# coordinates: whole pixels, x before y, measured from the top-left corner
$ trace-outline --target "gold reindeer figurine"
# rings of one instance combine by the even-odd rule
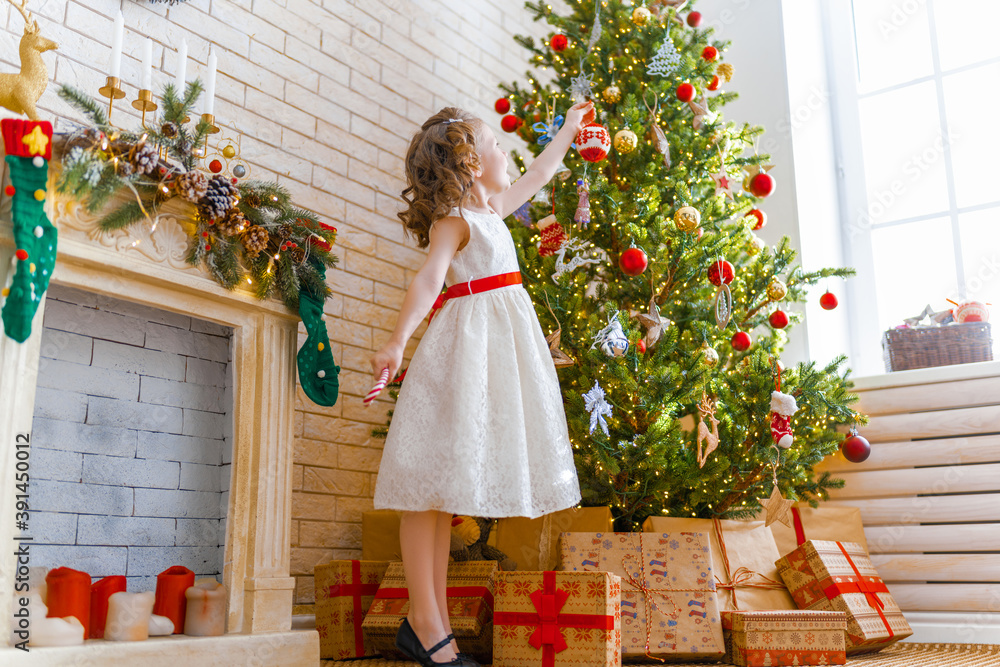
[[[45,51],[57,49],[58,44],[42,36],[38,25],[26,8],[27,0],[21,0],[20,5],[14,0],[8,0],[20,12],[25,22],[24,33],[20,41],[19,50],[22,70],[16,74],[8,73],[0,74],[0,105],[16,113],[27,115],[30,120],[39,120],[35,104],[45,90],[48,82],[47,68],[40,54]]]
[[[720,422],[715,416],[716,407],[713,400],[707,397],[706,393],[703,391],[702,401],[697,405],[701,418],[697,426],[697,458],[699,467],[703,467],[707,460],[710,453],[718,447],[719,439],[718,426]],[[710,430],[706,422],[710,421],[712,425]],[[703,450],[703,441],[705,445]]]

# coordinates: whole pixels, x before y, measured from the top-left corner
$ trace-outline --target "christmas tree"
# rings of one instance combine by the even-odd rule
[[[783,369],[780,357],[786,329],[803,317],[782,305],[806,300],[809,287],[831,276],[846,277],[854,272],[840,267],[807,272],[798,265],[786,238],[770,249],[754,232],[767,221],[758,207],[775,186],[767,156],[754,151],[763,128],[726,121],[719,111],[736,93],[722,90],[735,71],[724,59],[727,44],[713,40],[711,31],[697,28],[701,17],[677,0],[655,0],[644,6],[616,1],[569,1],[567,16],[560,15],[542,1],[526,3],[531,14],[553,27],[545,44],[520,36],[516,39],[532,53],[527,83],[504,84],[498,111],[512,111],[501,126],[517,132],[537,156],[572,101],[592,97],[600,111],[595,125],[584,129],[564,162],[566,169],[510,222],[526,284],[556,359],[585,505],[611,505],[619,531],[637,530],[648,515],[747,518],[777,490],[788,499],[819,499],[843,481],[813,474],[813,466],[837,449],[844,437],[836,428],[865,421],[854,409],[844,356],[821,368],[810,362]]]

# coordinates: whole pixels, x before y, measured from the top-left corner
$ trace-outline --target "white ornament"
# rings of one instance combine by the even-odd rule
[[[731,200],[735,200],[734,189],[737,189],[737,185],[734,179],[728,175],[723,164],[717,173],[710,175],[715,183],[715,195],[723,194]]]
[[[592,88],[594,83],[586,74],[582,73],[580,75],[571,79],[570,93],[571,101],[576,102],[581,101],[593,95]]]
[[[594,338],[594,342],[590,349],[594,349],[598,344],[607,356],[612,357],[618,357],[622,356],[627,352],[629,345],[627,337],[624,335],[621,324],[615,315],[611,315],[607,326],[600,331]]]
[[[665,42],[661,45],[651,61],[647,65],[647,74],[667,77],[673,75],[681,63],[681,56],[668,36]]]
[[[319,370],[317,373],[317,377],[319,377],[321,379],[325,378],[326,373],[325,372],[324,370]]]
[[[32,160],[32,164],[37,168],[41,168],[45,166],[45,161],[43,157],[39,156],[35,156]]]
[[[565,262],[565,255],[570,250],[578,252],[583,249],[583,241],[578,239],[571,239],[567,238],[560,246],[556,254],[555,271],[552,276],[553,282],[558,282],[558,280],[564,273],[571,272],[580,266],[587,264],[600,264],[600,259],[586,257],[581,254],[572,257],[569,262]]]
[[[38,225],[33,230],[33,234],[37,237],[35,238],[40,238],[43,236],[44,232],[42,226]]]
[[[586,410],[590,413],[590,422],[589,431],[591,435],[599,424],[605,435],[609,435],[607,424],[604,417],[612,415],[612,407],[605,399],[605,393],[596,380],[592,389],[583,395]]]

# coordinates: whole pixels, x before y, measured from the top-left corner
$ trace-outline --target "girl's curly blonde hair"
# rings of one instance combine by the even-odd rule
[[[398,214],[407,233],[415,237],[419,248],[428,247],[430,228],[434,221],[446,216],[457,206],[461,207],[468,202],[475,172],[481,167],[477,146],[478,131],[483,121],[468,113],[455,107],[445,107],[427,120],[413,138],[408,149],[405,161],[406,188],[402,192],[402,197],[409,207]]]

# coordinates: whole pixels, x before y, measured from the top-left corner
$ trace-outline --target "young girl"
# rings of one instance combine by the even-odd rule
[[[407,230],[429,254],[407,291],[392,338],[370,359],[376,377],[387,367],[392,378],[401,366],[405,345],[440,293],[442,284],[450,286],[412,358],[395,407],[376,482],[374,507],[404,510],[400,528],[401,551],[409,591],[410,611],[397,633],[396,647],[423,665],[476,666],[476,662],[457,652],[449,622],[445,590],[452,514],[492,517],[524,516],[533,518],[573,506],[581,497],[556,373],[530,298],[522,286],[513,240],[503,220],[549,182],[581,127],[595,117],[591,102],[573,105],[556,137],[514,184],[509,181],[507,158],[490,129],[480,120],[456,108],[445,108],[425,122],[409,146],[405,167],[408,187],[402,193],[409,207],[399,214]]]

